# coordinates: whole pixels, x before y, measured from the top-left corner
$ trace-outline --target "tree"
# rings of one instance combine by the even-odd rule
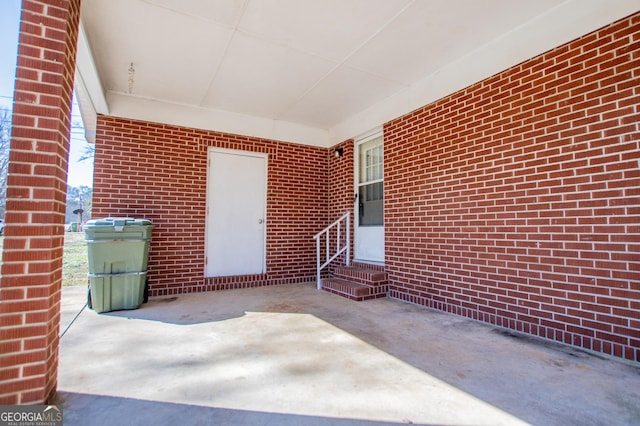
[[[6,199],[7,181],[9,162],[9,153],[11,137],[11,123],[12,115],[10,109],[2,108],[0,111],[0,219],[4,218],[6,206]],[[82,186],[78,188],[69,186],[67,194],[67,202],[66,223],[78,221],[79,217],[73,213],[74,210],[83,209],[83,219],[87,220],[91,218],[92,187]],[[94,157],[93,154],[94,146],[93,149],[86,151],[83,157],[80,161]]]
[[[95,156],[95,144],[92,144],[85,147],[85,150],[83,154],[78,160],[80,162],[88,160],[93,160]]]
[[[68,186],[67,191],[66,216],[65,223],[77,222],[81,219],[78,214],[74,214],[74,211],[80,209],[83,211],[82,215],[82,219],[86,221],[91,218],[92,188],[85,186],[76,187]]]
[[[11,120],[12,116],[10,110],[4,108],[0,110],[0,219],[3,219],[5,214],[6,202],[7,181],[9,162],[9,154],[11,135]]]

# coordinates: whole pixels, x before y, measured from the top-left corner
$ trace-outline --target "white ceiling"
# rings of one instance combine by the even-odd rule
[[[586,32],[640,8],[639,0],[210,0],[82,0],[82,27],[86,40],[80,43],[78,67],[85,106],[90,99],[96,112],[326,146],[357,135],[392,118]],[[135,71],[132,85],[128,84],[131,62]]]

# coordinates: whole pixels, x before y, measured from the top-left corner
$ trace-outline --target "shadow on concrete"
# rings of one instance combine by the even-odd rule
[[[184,296],[168,296],[155,298],[146,303],[143,303],[138,309],[132,310],[121,310],[101,313],[99,315],[141,320],[155,321],[175,325],[194,325],[228,320],[243,317],[246,313],[244,309],[239,309],[229,306],[223,310],[214,309],[210,306],[199,306],[198,300],[190,300],[188,306],[183,305],[184,301]]]
[[[357,303],[314,289],[313,285],[301,284],[259,289],[249,289],[154,298],[136,310],[105,313],[99,315],[184,326],[222,322],[251,317],[255,313],[310,315],[459,390],[528,423],[550,425],[583,424],[586,418],[590,425],[634,425],[640,413],[640,368],[597,356],[575,348],[516,333],[467,319],[389,299],[380,299]],[[340,424],[339,419],[246,411],[246,422],[250,424]],[[150,402],[124,398],[113,398],[124,400],[135,411],[138,404],[159,404],[167,409],[184,407],[194,410],[194,416],[233,414],[245,413],[228,409]],[[262,324],[258,321],[252,325],[256,331],[248,342],[272,339],[287,343],[288,331],[294,331],[298,321],[291,319],[283,328],[284,333],[272,336],[261,334]],[[226,361],[219,355],[205,357],[203,362]],[[244,352],[232,353],[229,361],[242,361]],[[166,365],[171,370],[187,363],[179,357],[177,366]],[[386,424],[377,422],[362,421],[348,424]],[[73,404],[71,411],[82,412],[78,404]],[[105,398],[85,394],[84,398]],[[134,347],[136,343],[132,342],[124,347]],[[142,348],[146,342],[137,342]]]
[[[144,400],[129,398],[59,391],[53,403],[62,408],[64,425],[68,426],[159,425],[262,425],[287,426],[380,426],[401,424],[357,419],[348,419],[278,413],[261,412],[212,407]],[[90,419],[86,417],[87,413],[91,413]]]

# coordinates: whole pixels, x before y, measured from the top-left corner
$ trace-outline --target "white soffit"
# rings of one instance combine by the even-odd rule
[[[639,10],[640,0],[212,0],[82,0],[82,23],[86,36],[79,45],[78,69],[95,111],[118,116],[327,147],[353,137],[516,64]]]
[[[291,142],[320,147],[326,147],[328,139],[328,130],[306,126],[300,124],[245,115],[233,112],[197,107],[190,105],[169,104],[165,102],[111,92],[107,96],[110,107],[110,114],[117,117],[130,118],[153,122],[228,133]]]
[[[299,51],[303,51],[340,63],[369,40],[374,35],[406,9],[415,0],[253,0],[247,2],[247,7],[239,26],[240,30],[260,38],[264,38]]]
[[[640,10],[640,0],[567,0],[560,5],[506,33],[446,65],[394,95],[348,118],[330,129],[330,145],[341,142],[367,130],[385,123],[511,67],[613,22]]]
[[[289,107],[291,100],[302,97],[306,90],[335,67],[335,63],[328,60],[241,33],[237,33],[231,42],[224,61],[219,68],[217,74],[202,103],[203,107],[233,111],[242,111],[243,113],[260,117],[278,118],[281,112]]]
[[[391,80],[379,77],[375,75],[346,66],[342,66],[323,79],[302,98],[282,114],[285,120],[300,122],[325,128],[329,128],[351,114],[352,111],[360,111],[375,103],[382,101],[405,87]]]

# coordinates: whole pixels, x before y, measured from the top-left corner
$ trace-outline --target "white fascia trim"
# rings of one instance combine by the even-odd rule
[[[76,98],[80,111],[85,131],[85,137],[87,141],[94,143],[96,134],[97,124],[97,113],[108,114],[109,111],[103,88],[99,76],[82,22],[81,21],[79,28],[76,63],[75,87],[76,91]]]
[[[89,97],[87,89],[81,74],[76,69],[75,82],[75,96],[83,124],[85,136],[86,140],[91,143],[95,143],[96,132],[97,128],[97,114]]]
[[[569,0],[446,66],[402,91],[348,118],[329,130],[330,145],[336,144],[376,127],[489,77],[536,56],[630,15],[640,10],[640,0]]]
[[[92,104],[92,109],[98,113],[103,114],[108,114],[109,110],[102,84],[95,64],[90,46],[82,23],[80,23],[78,38],[78,42],[76,64],[76,68],[77,72],[80,76],[89,100]]]
[[[359,135],[353,138],[356,143],[359,143],[382,135],[383,133],[383,126],[379,126],[377,127]]]
[[[116,92],[107,92],[107,98],[110,108],[109,115],[158,123],[162,123],[193,128],[261,138],[327,148],[329,139],[327,130],[312,127],[290,122],[246,115],[226,111],[197,107],[189,105],[164,102],[159,100],[143,98]]]

